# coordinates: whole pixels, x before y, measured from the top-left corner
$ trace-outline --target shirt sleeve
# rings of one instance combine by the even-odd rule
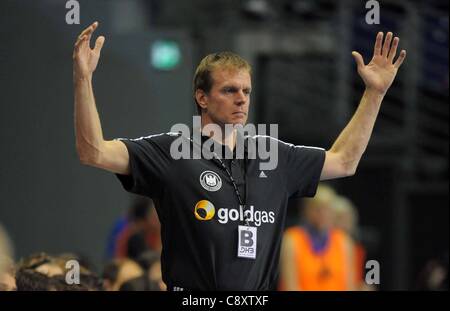
[[[287,176],[287,182],[288,192],[290,197],[312,197],[315,195],[319,182],[325,159],[325,151],[323,148],[303,146],[298,146],[282,143],[286,158],[285,165],[284,163]]]
[[[161,197],[165,183],[169,175],[170,163],[171,159],[165,147],[165,143],[161,140],[163,139],[162,135],[157,135],[136,139],[117,139],[124,143],[127,148],[129,155],[130,175],[115,174],[126,191],[137,194],[147,196],[151,198],[157,198]]]

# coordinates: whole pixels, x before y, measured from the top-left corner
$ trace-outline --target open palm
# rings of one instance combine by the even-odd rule
[[[99,60],[100,52],[105,40],[104,36],[99,36],[96,41],[94,49],[90,49],[90,40],[92,35],[94,31],[98,26],[98,22],[94,22],[79,35],[74,47],[73,56],[73,62],[74,78],[81,78],[90,77],[95,70],[97,66]]]
[[[362,56],[357,52],[352,52],[353,55],[357,64],[359,74],[363,80],[367,88],[375,91],[381,94],[385,94],[391,85],[396,75],[399,68],[403,62],[406,56],[406,51],[402,50],[399,56],[395,62],[394,61],[397,51],[399,40],[396,36],[392,41],[393,34],[390,32],[387,34],[383,45],[383,33],[379,32],[377,35],[374,50],[374,54],[369,64],[365,65]]]

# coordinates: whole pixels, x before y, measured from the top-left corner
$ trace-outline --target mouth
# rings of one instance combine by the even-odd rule
[[[233,115],[236,116],[243,117],[247,115],[247,113],[243,112],[234,112]]]

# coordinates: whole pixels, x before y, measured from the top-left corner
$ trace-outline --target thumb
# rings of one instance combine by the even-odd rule
[[[355,51],[352,52],[352,56],[353,56],[358,67],[358,69],[360,69],[364,67],[365,66],[363,58],[360,53],[359,53]]]
[[[96,40],[94,50],[96,53],[100,54],[100,52],[102,48],[105,41],[105,37],[103,36],[99,36]]]

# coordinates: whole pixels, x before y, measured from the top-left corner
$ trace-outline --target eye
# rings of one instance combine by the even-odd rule
[[[235,88],[231,87],[225,87],[223,90],[224,93],[233,93],[235,92]]]

